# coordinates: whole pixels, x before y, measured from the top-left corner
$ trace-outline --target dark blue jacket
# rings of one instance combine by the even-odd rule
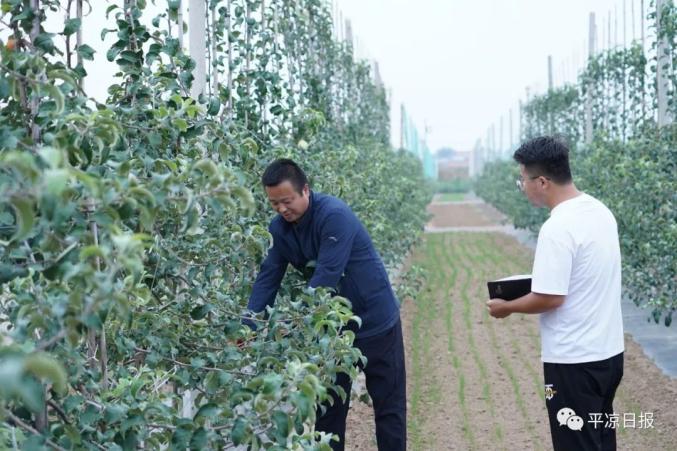
[[[317,263],[308,287],[325,287],[337,289],[338,294],[351,301],[353,312],[362,319],[362,326],[356,333],[357,338],[365,338],[381,334],[393,326],[399,318],[399,306],[389,281],[384,265],[365,228],[352,211],[343,201],[331,196],[311,191],[309,207],[297,224],[287,222],[279,214],[272,220],[269,229],[273,239],[273,245],[269,250],[254,284],[248,307],[253,312],[263,311],[266,306],[273,304],[288,264],[302,271],[310,260]]]

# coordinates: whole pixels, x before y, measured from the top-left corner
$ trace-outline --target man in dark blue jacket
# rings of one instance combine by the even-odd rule
[[[248,307],[252,312],[260,312],[273,303],[288,265],[301,269],[310,261],[317,262],[308,288],[327,287],[351,301],[353,312],[362,319],[362,327],[356,331],[355,345],[368,359],[364,370],[367,388],[374,405],[378,450],[398,451],[406,449],[406,381],[402,335],[398,303],[391,286],[384,266],[365,228],[347,205],[335,197],[311,191],[305,174],[296,163],[288,159],[279,159],[270,164],[263,174],[262,182],[271,205],[278,214],[271,222],[269,230],[274,240],[254,284]],[[341,442],[331,444],[334,450],[344,450],[346,421],[349,405],[349,397],[344,404],[336,394],[335,402],[316,423],[316,430],[337,434]],[[336,381],[349,395],[351,382],[347,375],[340,373]]]

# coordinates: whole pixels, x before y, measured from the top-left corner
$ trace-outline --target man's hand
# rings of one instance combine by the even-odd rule
[[[507,307],[508,301],[499,298],[495,298],[490,300],[486,303],[489,313],[492,317],[500,319],[508,316],[512,313]]]

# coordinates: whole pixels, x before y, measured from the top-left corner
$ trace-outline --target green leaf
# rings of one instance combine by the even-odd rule
[[[311,408],[312,404],[309,397],[305,394],[301,392],[297,392],[292,395],[292,402],[296,407],[300,416],[304,421],[308,418],[311,413]]]
[[[123,62],[131,64],[137,64],[139,61],[138,57],[136,52],[129,50],[123,50],[119,55],[118,63]]]
[[[82,437],[78,429],[78,428],[71,424],[66,424],[68,425],[64,425],[64,429],[65,433],[68,438],[73,444],[77,445],[82,443]]]
[[[78,409],[82,406],[84,402],[84,398],[79,395],[70,395],[64,399],[63,404],[64,409],[68,413],[72,413]]]
[[[208,313],[212,310],[212,306],[209,304],[205,304],[194,308],[191,312],[190,315],[193,320],[200,320],[207,316]]]
[[[219,100],[216,96],[212,96],[209,101],[209,105],[207,110],[207,114],[213,116],[218,114],[220,110],[221,104]]]
[[[44,409],[45,401],[45,391],[43,385],[35,379],[31,377],[23,377],[20,383],[16,388],[16,393],[23,402],[27,408],[34,412],[40,412]]]
[[[202,368],[206,365],[206,361],[203,359],[198,357],[196,358],[191,358],[191,359],[190,363],[192,367],[197,368]]]
[[[40,379],[46,379],[51,381],[56,392],[62,395],[66,393],[67,387],[67,375],[62,365],[47,353],[36,353],[28,356],[24,362],[24,370],[29,373]]]
[[[24,277],[28,275],[28,270],[25,268],[20,266],[7,264],[8,263],[0,263],[0,284],[3,284],[12,280],[19,277]]]
[[[82,22],[80,18],[71,18],[67,20],[66,20],[63,32],[61,33],[67,36],[68,36],[74,33],[80,29],[81,25]]]
[[[64,159],[64,155],[62,151],[53,147],[49,146],[44,146],[38,150],[38,155],[48,164],[50,168],[56,168],[60,167],[63,163]]]
[[[222,410],[220,406],[214,403],[209,403],[202,405],[195,415],[193,420],[204,419],[209,419],[219,415]]]
[[[171,441],[172,449],[181,450],[185,449],[187,447],[193,433],[192,429],[190,425],[182,425],[181,427],[177,427],[174,432],[172,436]]]
[[[42,451],[47,448],[45,448],[46,441],[46,437],[38,435],[30,435],[22,444],[22,450],[29,451]]]
[[[33,227],[35,218],[34,215],[34,205],[32,199],[16,195],[11,198],[10,202],[15,211],[17,227],[15,233],[11,239],[12,242],[21,241],[29,235]]]
[[[111,5],[106,9],[105,14],[106,19],[108,19],[109,15],[113,10],[121,8],[117,5],[113,4],[114,5]]]
[[[86,44],[82,44],[77,48],[77,52],[81,57],[82,59],[86,60],[90,60],[90,61],[94,59],[95,50],[93,48]]]
[[[111,62],[115,60],[118,55],[122,50],[123,49],[115,45],[109,49],[106,54],[107,59]]]
[[[43,183],[48,194],[54,196],[60,196],[67,187],[70,179],[70,174],[68,170],[64,169],[48,169],[43,174]]]
[[[245,443],[248,437],[248,422],[244,419],[242,417],[238,417],[235,421],[231,433],[231,439],[235,445],[239,445]]]
[[[52,79],[60,79],[72,86],[77,86],[77,83],[70,73],[65,70],[59,69],[55,69],[57,70],[52,70],[47,73],[48,77]]]
[[[145,188],[137,186],[132,188],[129,190],[130,194],[134,194],[137,199],[141,201],[141,200],[145,200],[146,203],[154,207],[156,205],[156,201],[155,197],[150,191]]]
[[[277,410],[272,415],[272,420],[275,427],[274,433],[277,441],[280,445],[286,445],[288,436],[290,432],[290,418],[285,412]]]
[[[3,74],[1,75],[0,76],[0,99],[5,99],[9,97],[11,93],[11,89],[10,84],[7,77]]]
[[[169,56],[176,56],[179,50],[180,46],[179,39],[169,38],[167,39],[166,39],[164,47],[163,46],[163,51]]]
[[[188,124],[186,120],[181,118],[176,118],[172,120],[172,124],[175,128],[181,132],[185,132],[188,128]]]
[[[54,100],[56,107],[55,114],[60,114],[64,111],[65,103],[65,99],[63,94],[60,89],[56,85],[48,84],[43,86],[47,91],[50,97]]]
[[[52,53],[55,47],[52,38],[54,34],[43,32],[36,36],[34,43],[35,47],[40,49],[47,53]]]
[[[203,159],[193,165],[193,169],[198,170],[202,172],[206,175],[210,177],[214,177],[218,176],[218,170],[215,164],[212,160],[208,159]]]
[[[283,382],[283,377],[279,374],[271,373],[264,376],[264,382],[263,386],[262,393],[268,395],[278,392]]]
[[[233,377],[229,374],[223,371],[210,371],[208,375],[205,378],[204,384],[206,389],[208,393],[213,394],[217,392],[220,389],[230,384]]]
[[[241,186],[237,186],[232,188],[232,194],[239,199],[244,209],[248,211],[251,215],[257,206],[254,199],[250,191],[245,188]]]
[[[105,258],[105,255],[101,247],[94,245],[90,245],[82,248],[80,252],[79,257],[80,261],[85,261],[92,257]]]
[[[190,449],[195,450],[208,449],[209,441],[209,437],[207,432],[204,428],[200,427],[194,432],[192,437],[190,441]]]
[[[114,423],[118,421],[124,417],[127,413],[127,409],[119,405],[113,404],[106,407],[104,414],[104,420],[108,423]]]
[[[103,42],[106,36],[109,32],[114,32],[117,30],[113,29],[109,29],[103,28],[100,34],[100,38]],[[115,7],[117,7],[116,5]],[[112,61],[111,59],[110,61]]]

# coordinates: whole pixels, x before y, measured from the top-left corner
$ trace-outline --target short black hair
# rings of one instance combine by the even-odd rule
[[[267,166],[262,177],[262,184],[266,187],[271,187],[276,186],[285,181],[289,181],[297,192],[301,195],[305,185],[308,184],[308,180],[304,172],[292,159],[282,158],[274,161]]]
[[[565,141],[560,137],[554,136],[541,136],[529,140],[523,143],[515,152],[513,156],[514,160],[523,165],[528,172],[533,175],[541,175],[546,177],[558,184],[566,184],[572,181],[572,178],[569,161],[569,148]]]

